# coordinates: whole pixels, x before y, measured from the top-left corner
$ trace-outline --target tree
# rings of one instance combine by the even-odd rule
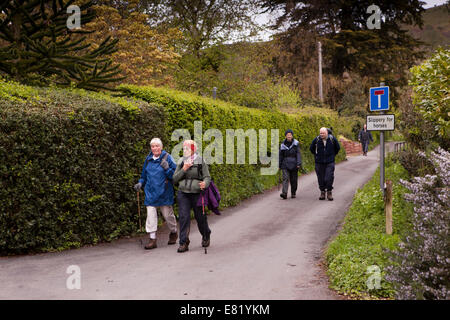
[[[410,83],[413,87],[414,92],[413,101],[417,112],[419,112],[425,121],[432,125],[435,135],[435,141],[444,148],[448,149],[450,146],[450,91],[449,87],[450,71],[450,50],[440,48],[427,60],[422,64],[411,69],[412,77]]]
[[[120,71],[118,65],[114,65],[108,56],[116,51],[116,41],[108,37],[94,49],[90,49],[90,44],[86,42],[85,30],[72,29],[68,27],[68,20],[72,18],[68,9],[70,5],[74,4],[74,0],[11,0],[0,3],[0,12],[2,16],[0,22],[0,39],[2,40],[0,50],[0,71],[14,79],[21,82],[38,82],[43,85],[52,82],[64,86],[73,85],[77,87],[93,90],[106,89],[108,84],[121,79],[116,76]],[[92,10],[93,1],[86,1],[80,7],[80,25],[84,25],[94,18]]]
[[[287,30],[281,34],[280,38],[286,49],[291,52],[307,52],[306,58],[294,54],[292,61],[299,60],[304,64],[308,64],[311,57],[316,55],[311,40],[315,43],[321,39],[324,45],[324,51],[325,71],[339,75],[346,71],[353,71],[362,76],[370,76],[396,86],[406,84],[406,70],[414,64],[424,54],[416,48],[421,44],[401,29],[401,25],[415,24],[422,26],[421,14],[424,10],[420,1],[416,0],[408,0],[382,1],[377,3],[381,11],[383,20],[380,29],[369,29],[367,22],[370,16],[366,11],[374,1],[348,0],[339,0],[331,2],[326,0],[293,1],[263,0],[260,5],[268,12],[282,12],[273,28],[287,26]],[[310,40],[305,42],[302,37],[297,36],[306,34]]]
[[[245,30],[254,30],[256,26],[252,19],[252,14],[255,9],[255,0],[150,0],[146,0],[147,11],[152,18],[153,24],[163,27],[174,27],[178,28],[183,32],[185,40],[181,52],[193,54],[195,57],[200,58],[202,49],[231,39],[236,36],[236,32],[242,32]]]
[[[118,1],[109,0],[111,1],[100,1],[99,4],[94,6],[96,17],[92,22],[86,25],[86,29],[94,31],[87,37],[95,43],[100,43],[109,36],[117,39],[117,52],[113,53],[111,57],[113,61],[121,65],[121,75],[125,77],[128,83],[143,85],[173,85],[172,76],[173,72],[167,72],[175,67],[179,60],[180,55],[175,52],[174,42],[182,38],[181,32],[174,28],[170,28],[164,32],[160,32],[154,28],[150,27],[148,23],[148,15],[141,11],[140,5],[142,5],[140,0]]]

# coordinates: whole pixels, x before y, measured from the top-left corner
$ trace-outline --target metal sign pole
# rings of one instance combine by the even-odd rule
[[[323,101],[323,96],[322,77],[322,48],[320,40],[318,43],[318,60],[319,66],[319,98],[322,103]]]
[[[385,169],[384,165],[385,153],[385,146],[384,135],[384,131],[380,131],[380,187],[383,191],[384,193],[385,189]],[[382,82],[380,83],[380,87],[383,87],[385,84],[386,83]],[[381,114],[384,114],[384,111],[381,111]]]

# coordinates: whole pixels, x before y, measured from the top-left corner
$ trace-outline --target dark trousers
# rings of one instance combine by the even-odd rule
[[[368,151],[368,149],[369,141],[363,141],[362,144],[363,153],[367,153]]]
[[[289,184],[290,181],[291,190],[291,194],[296,194],[297,189],[298,177],[298,170],[297,168],[292,170],[286,169],[282,169],[282,193],[286,195],[287,195]]]
[[[322,191],[330,191],[333,189],[334,175],[335,168],[335,164],[336,163],[332,162],[327,164],[317,163],[315,165],[315,169],[318,180],[319,188]]]
[[[190,228],[190,215],[191,209],[193,209],[195,218],[197,222],[198,228],[201,234],[203,239],[208,239],[211,232],[208,226],[206,212],[203,216],[203,211],[201,206],[197,206],[197,202],[200,195],[199,193],[185,193],[179,190],[178,191],[177,196],[178,210],[179,214],[180,234],[180,239],[179,241],[180,245],[184,244],[187,240],[189,236]]]

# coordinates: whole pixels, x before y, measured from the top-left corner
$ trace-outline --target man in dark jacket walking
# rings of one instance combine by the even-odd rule
[[[319,200],[325,200],[325,192],[327,192],[327,199],[331,201],[333,200],[332,193],[334,179],[335,163],[335,157],[338,153],[340,149],[339,141],[330,133],[329,134],[328,129],[324,127],[320,129],[320,134],[312,142],[310,146],[310,151],[315,155],[315,169],[321,194]]]
[[[363,129],[359,132],[358,139],[362,144],[363,154],[365,156],[367,156],[369,142],[372,141],[373,143],[373,138],[370,131],[367,131],[367,127],[365,123]]]
[[[298,171],[302,164],[299,142],[293,138],[293,131],[289,128],[285,133],[286,138],[283,142],[280,147],[279,158],[279,167],[282,171],[282,192],[279,196],[286,200],[289,184],[290,181],[291,189],[291,198],[295,198],[296,194],[298,177]]]

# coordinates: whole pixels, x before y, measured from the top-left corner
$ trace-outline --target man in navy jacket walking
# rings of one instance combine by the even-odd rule
[[[338,153],[340,149],[339,143],[335,137],[330,133],[329,133],[327,128],[324,127],[320,129],[320,134],[312,142],[310,146],[310,151],[315,155],[315,169],[321,194],[319,200],[325,200],[325,192],[327,192],[327,199],[331,201],[333,200],[332,192],[334,179],[335,163],[335,157]]]

